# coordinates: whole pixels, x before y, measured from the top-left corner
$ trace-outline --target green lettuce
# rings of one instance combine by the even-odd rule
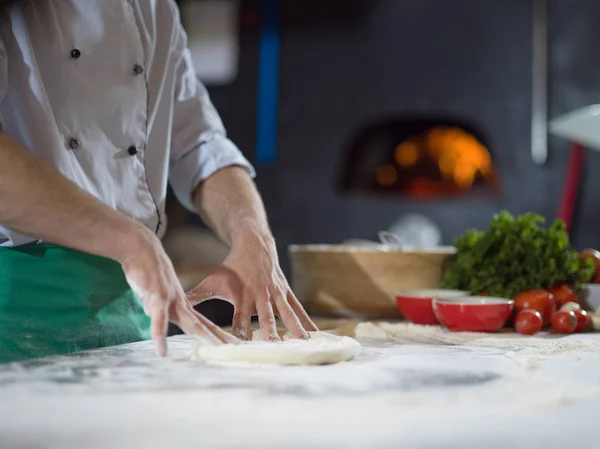
[[[536,289],[547,289],[562,283],[569,284],[578,293],[594,274],[594,264],[588,259],[581,261],[578,252],[570,244],[563,220],[555,220],[551,226],[544,228],[545,218],[532,212],[514,218],[508,211],[503,211],[492,218],[487,231],[473,229],[469,230],[455,241],[456,252],[443,273],[442,288],[466,290],[473,294],[485,292],[490,296],[508,298],[513,298],[521,292]]]

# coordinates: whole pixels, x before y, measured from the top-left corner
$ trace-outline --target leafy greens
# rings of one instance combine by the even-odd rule
[[[541,227],[546,221],[541,215],[529,213],[514,218],[508,211],[503,211],[493,217],[486,232],[474,229],[469,230],[455,241],[456,253],[445,270],[442,282],[442,288],[466,290],[473,294],[480,294],[484,292],[494,297],[513,298],[521,292],[541,288],[546,289],[562,283],[568,283],[578,292],[592,278],[594,270],[593,263],[589,260],[580,260],[578,252],[570,245],[564,222],[556,219],[548,228]]]

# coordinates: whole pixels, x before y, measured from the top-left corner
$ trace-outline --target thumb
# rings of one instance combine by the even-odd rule
[[[218,274],[211,274],[199,284],[187,292],[186,293],[186,297],[193,307],[205,301],[216,298],[222,299],[226,299]]]

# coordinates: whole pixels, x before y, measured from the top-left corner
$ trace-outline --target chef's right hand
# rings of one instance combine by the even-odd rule
[[[205,317],[195,311],[186,296],[173,267],[172,263],[166,254],[160,241],[154,234],[144,229],[140,232],[139,239],[122,257],[121,262],[127,281],[132,289],[143,305],[145,313],[151,318],[151,324],[152,338],[160,355],[166,355],[167,349],[166,341],[168,324],[169,320],[180,327],[185,333],[196,335],[214,344],[231,343],[238,342],[236,338],[225,332]]]

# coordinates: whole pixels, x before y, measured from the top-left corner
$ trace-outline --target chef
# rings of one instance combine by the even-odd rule
[[[295,297],[279,266],[276,249],[260,197],[252,180],[254,170],[227,135],[203,85],[197,80],[175,0],[30,0],[4,3],[0,25],[0,286],[0,362],[78,351],[153,338],[158,352],[165,355],[168,321],[177,324],[183,331],[219,345],[246,339],[251,316],[258,314],[261,330],[271,339],[278,340],[274,316],[279,316],[290,332],[298,339],[317,329]],[[160,242],[166,230],[165,202],[167,182],[183,206],[199,214],[232,249],[224,264],[186,295]],[[215,296],[234,304],[233,335],[226,333],[194,310],[193,306]]]

